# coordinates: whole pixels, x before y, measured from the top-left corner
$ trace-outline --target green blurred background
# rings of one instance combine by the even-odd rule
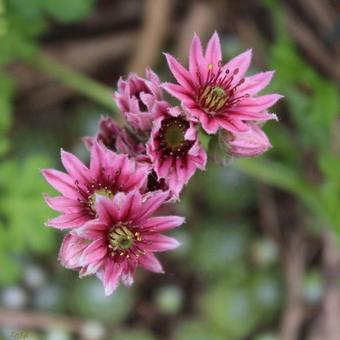
[[[281,339],[340,340],[340,299],[340,127],[339,110],[340,54],[340,3],[336,0],[213,0],[207,1],[179,0],[0,0],[0,339],[95,339],[140,340],[163,339],[186,340],[270,340]],[[105,298],[101,284],[96,278],[77,279],[77,273],[62,268],[56,260],[62,233],[44,226],[44,221],[53,216],[53,212],[43,203],[42,192],[53,193],[43,180],[38,169],[49,167],[61,167],[59,153],[61,147],[77,154],[86,162],[88,156],[80,137],[96,133],[99,115],[110,114],[119,120],[111,96],[118,77],[132,71],[142,74],[145,66],[150,65],[166,80],[170,75],[161,52],[170,51],[185,62],[193,32],[197,32],[205,42],[215,29],[220,33],[226,59],[250,47],[254,48],[254,61],[251,72],[276,69],[275,79],[268,91],[282,93],[285,97],[274,110],[280,117],[279,123],[268,123],[265,128],[274,147],[264,156],[255,159],[239,160],[227,167],[220,167],[210,161],[206,173],[197,173],[185,190],[180,203],[171,207],[172,212],[186,216],[187,224],[173,233],[183,244],[180,249],[160,256],[167,274],[159,275],[138,271],[135,284],[130,290],[121,286],[111,298]]]

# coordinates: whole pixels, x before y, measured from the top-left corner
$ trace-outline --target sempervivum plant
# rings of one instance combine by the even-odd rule
[[[224,154],[234,157],[248,157],[261,155],[271,147],[270,141],[262,129],[264,122],[271,119],[276,119],[276,115],[267,110],[282,97],[277,94],[257,95],[270,82],[274,73],[270,71],[246,76],[251,60],[251,50],[246,51],[223,65],[218,33],[213,33],[204,54],[198,35],[194,35],[189,54],[189,68],[184,68],[172,55],[166,54],[169,67],[178,83],[163,83],[151,69],[146,69],[146,79],[132,73],[125,79],[118,80],[118,88],[113,97],[125,120],[125,126],[121,127],[110,117],[101,118],[97,135],[84,137],[84,142],[90,152],[90,163],[88,167],[75,156],[62,150],[61,159],[67,173],[51,169],[42,170],[44,177],[61,195],[56,197],[44,196],[47,204],[62,215],[46,222],[48,226],[67,231],[60,250],[59,259],[64,267],[78,271],[81,277],[95,274],[103,283],[106,295],[110,295],[121,281],[125,286],[131,286],[137,266],[158,273],[164,272],[153,252],[175,249],[179,244],[176,240],[161,233],[183,224],[184,218],[177,216],[152,216],[165,204],[171,204],[179,200],[183,189],[197,169],[204,170],[207,162],[207,152],[200,140],[200,136],[208,137],[213,134]],[[175,105],[170,104],[164,95],[163,89],[180,101]]]

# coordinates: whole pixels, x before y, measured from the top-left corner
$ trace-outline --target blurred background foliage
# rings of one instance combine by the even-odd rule
[[[99,0],[0,0],[0,333],[6,340],[20,331],[28,332],[30,339],[202,339],[253,339],[258,340],[339,339],[340,295],[338,284],[340,261],[339,247],[340,229],[340,138],[339,103],[340,57],[338,21],[340,10],[337,1],[281,1],[277,0],[205,1]],[[99,116],[107,113],[118,116],[110,96],[117,78],[131,70],[141,73],[148,63],[161,73],[164,80],[170,77],[160,51],[171,50],[184,60],[193,31],[197,31],[205,41],[216,28],[220,33],[226,57],[231,57],[249,47],[254,47],[255,60],[252,72],[272,68],[277,72],[269,91],[282,93],[285,97],[276,108],[281,122],[267,124],[266,129],[274,148],[261,158],[238,160],[224,169],[210,161],[206,173],[197,173],[188,186],[179,204],[168,209],[186,216],[187,224],[173,233],[184,244],[177,251],[161,256],[167,273],[160,276],[140,271],[131,290],[120,287],[112,297],[105,299],[100,282],[94,278],[78,279],[76,273],[61,268],[57,262],[58,246],[61,240],[59,233],[44,226],[44,221],[54,214],[44,205],[42,193],[53,193],[42,179],[39,169],[47,167],[60,167],[59,154],[60,147],[73,151],[86,161],[88,156],[80,140],[81,136],[95,133]]]

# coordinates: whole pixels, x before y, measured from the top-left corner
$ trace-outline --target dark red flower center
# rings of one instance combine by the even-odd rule
[[[198,105],[202,108],[208,113],[212,115],[216,114],[221,113],[231,106],[237,103],[241,98],[236,98],[234,96],[238,86],[244,82],[243,78],[236,84],[234,84],[234,80],[235,76],[239,73],[239,69],[237,68],[232,72],[228,69],[223,69],[221,63],[219,63],[218,68],[215,73],[211,64],[208,65],[208,73],[206,81],[203,84],[200,76],[200,82],[201,84],[198,89],[196,99]]]
[[[163,120],[160,128],[158,137],[160,149],[162,150],[164,156],[182,156],[186,154],[193,144],[193,141],[189,141],[185,139],[185,134],[189,127],[189,122],[182,118],[176,117],[170,117]]]

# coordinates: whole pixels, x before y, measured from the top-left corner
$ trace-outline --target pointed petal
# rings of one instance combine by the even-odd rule
[[[167,83],[163,83],[162,86],[169,94],[178,99],[184,102],[192,102],[193,100],[189,91],[185,88],[177,84]]]
[[[250,49],[246,51],[237,56],[232,59],[226,64],[223,67],[223,71],[229,70],[231,74],[234,74],[234,79],[233,83],[235,84],[239,82],[239,80],[243,78],[250,65],[251,60],[252,56],[252,50]]]
[[[146,254],[140,257],[139,259],[139,263],[144,269],[157,273],[164,273],[161,263],[158,260],[152,253],[146,253]]]
[[[160,233],[174,228],[179,226],[183,224],[185,221],[184,217],[176,216],[159,216],[157,217],[152,217],[147,219],[145,223],[142,224],[142,227],[145,231],[152,232]]]
[[[206,60],[209,65],[212,65],[212,68],[214,72],[218,72],[217,71],[222,60],[222,56],[220,40],[218,35],[216,31],[215,31],[208,43],[205,55]]]
[[[84,239],[91,240],[95,240],[104,237],[110,227],[106,224],[98,220],[90,220],[82,226],[78,228],[72,230],[71,233],[72,235],[76,235]]]
[[[192,78],[190,74],[174,57],[169,54],[165,54],[168,64],[169,67],[172,73],[180,85],[181,85],[185,88],[190,91],[194,89],[194,84],[193,86]]]
[[[147,251],[156,252],[162,252],[164,251],[176,249],[180,244],[176,239],[164,235],[158,234],[152,234],[150,235],[144,235],[143,240],[147,241],[143,248],[147,250]]]
[[[195,81],[196,84],[200,84],[201,85],[205,82],[207,74],[208,69],[206,60],[204,59],[203,54],[202,47],[200,39],[196,33],[195,32],[191,45],[189,55],[189,70],[191,75]]]
[[[168,197],[168,193],[166,192],[157,191],[152,194],[152,196],[143,203],[142,204],[140,211],[140,213],[136,221],[142,221],[146,218],[148,217],[154,212],[166,201]]]
[[[105,239],[101,238],[95,240],[88,245],[84,250],[79,260],[81,264],[81,266],[85,266],[91,263],[97,262],[103,258],[107,253],[107,247],[105,243]]]
[[[79,213],[75,213],[65,214],[47,221],[47,225],[58,229],[65,229],[79,227],[83,225],[85,223],[90,219],[89,216],[85,215],[83,211]]]
[[[43,169],[42,173],[48,183],[58,191],[66,197],[71,198],[77,198],[78,196],[75,185],[75,181],[73,178],[66,174],[57,170],[51,169]]]
[[[83,251],[88,245],[88,243],[82,239],[76,236],[69,234],[67,234],[64,238],[60,248],[59,254],[58,258],[62,266],[66,268],[73,269],[79,268],[81,266],[79,260],[81,255]]]
[[[110,260],[107,260],[105,264],[104,274],[102,279],[105,291],[105,295],[108,296],[112,294],[113,292],[117,287],[119,283],[119,279],[121,274],[121,267]]]
[[[134,220],[136,216],[140,215],[141,203],[141,194],[137,191],[129,193],[128,193],[122,203],[122,205],[120,211],[119,219],[122,220]]]
[[[237,89],[237,96],[250,95],[254,95],[256,94],[266,87],[270,82],[275,72],[276,71],[268,71],[266,72],[262,72],[249,77],[246,77],[243,84],[239,85]]]
[[[70,153],[63,150],[61,150],[61,160],[65,169],[70,175],[72,177],[78,180],[79,181],[87,183],[89,179],[89,170],[77,157]]]
[[[256,97],[251,97],[243,98],[236,106],[231,108],[230,111],[234,112],[239,110],[251,112],[259,112],[267,110],[270,107],[274,105],[277,101],[283,97],[282,95],[276,94],[267,94],[269,95],[265,95]]]
[[[82,207],[77,200],[68,198],[63,196],[51,197],[47,195],[44,195],[45,202],[47,203],[49,207],[59,212],[68,213],[72,213],[79,212],[79,210],[83,208]]]
[[[249,130],[249,126],[245,123],[238,119],[231,119],[230,115],[228,118],[224,116],[221,115],[215,118],[217,119],[219,125],[223,128],[231,132],[245,132]]]
[[[114,201],[100,195],[99,194],[96,198],[96,211],[98,216],[101,221],[107,225],[112,225],[118,221],[119,219],[119,211],[116,204],[115,205]],[[116,193],[115,197],[118,196]]]

